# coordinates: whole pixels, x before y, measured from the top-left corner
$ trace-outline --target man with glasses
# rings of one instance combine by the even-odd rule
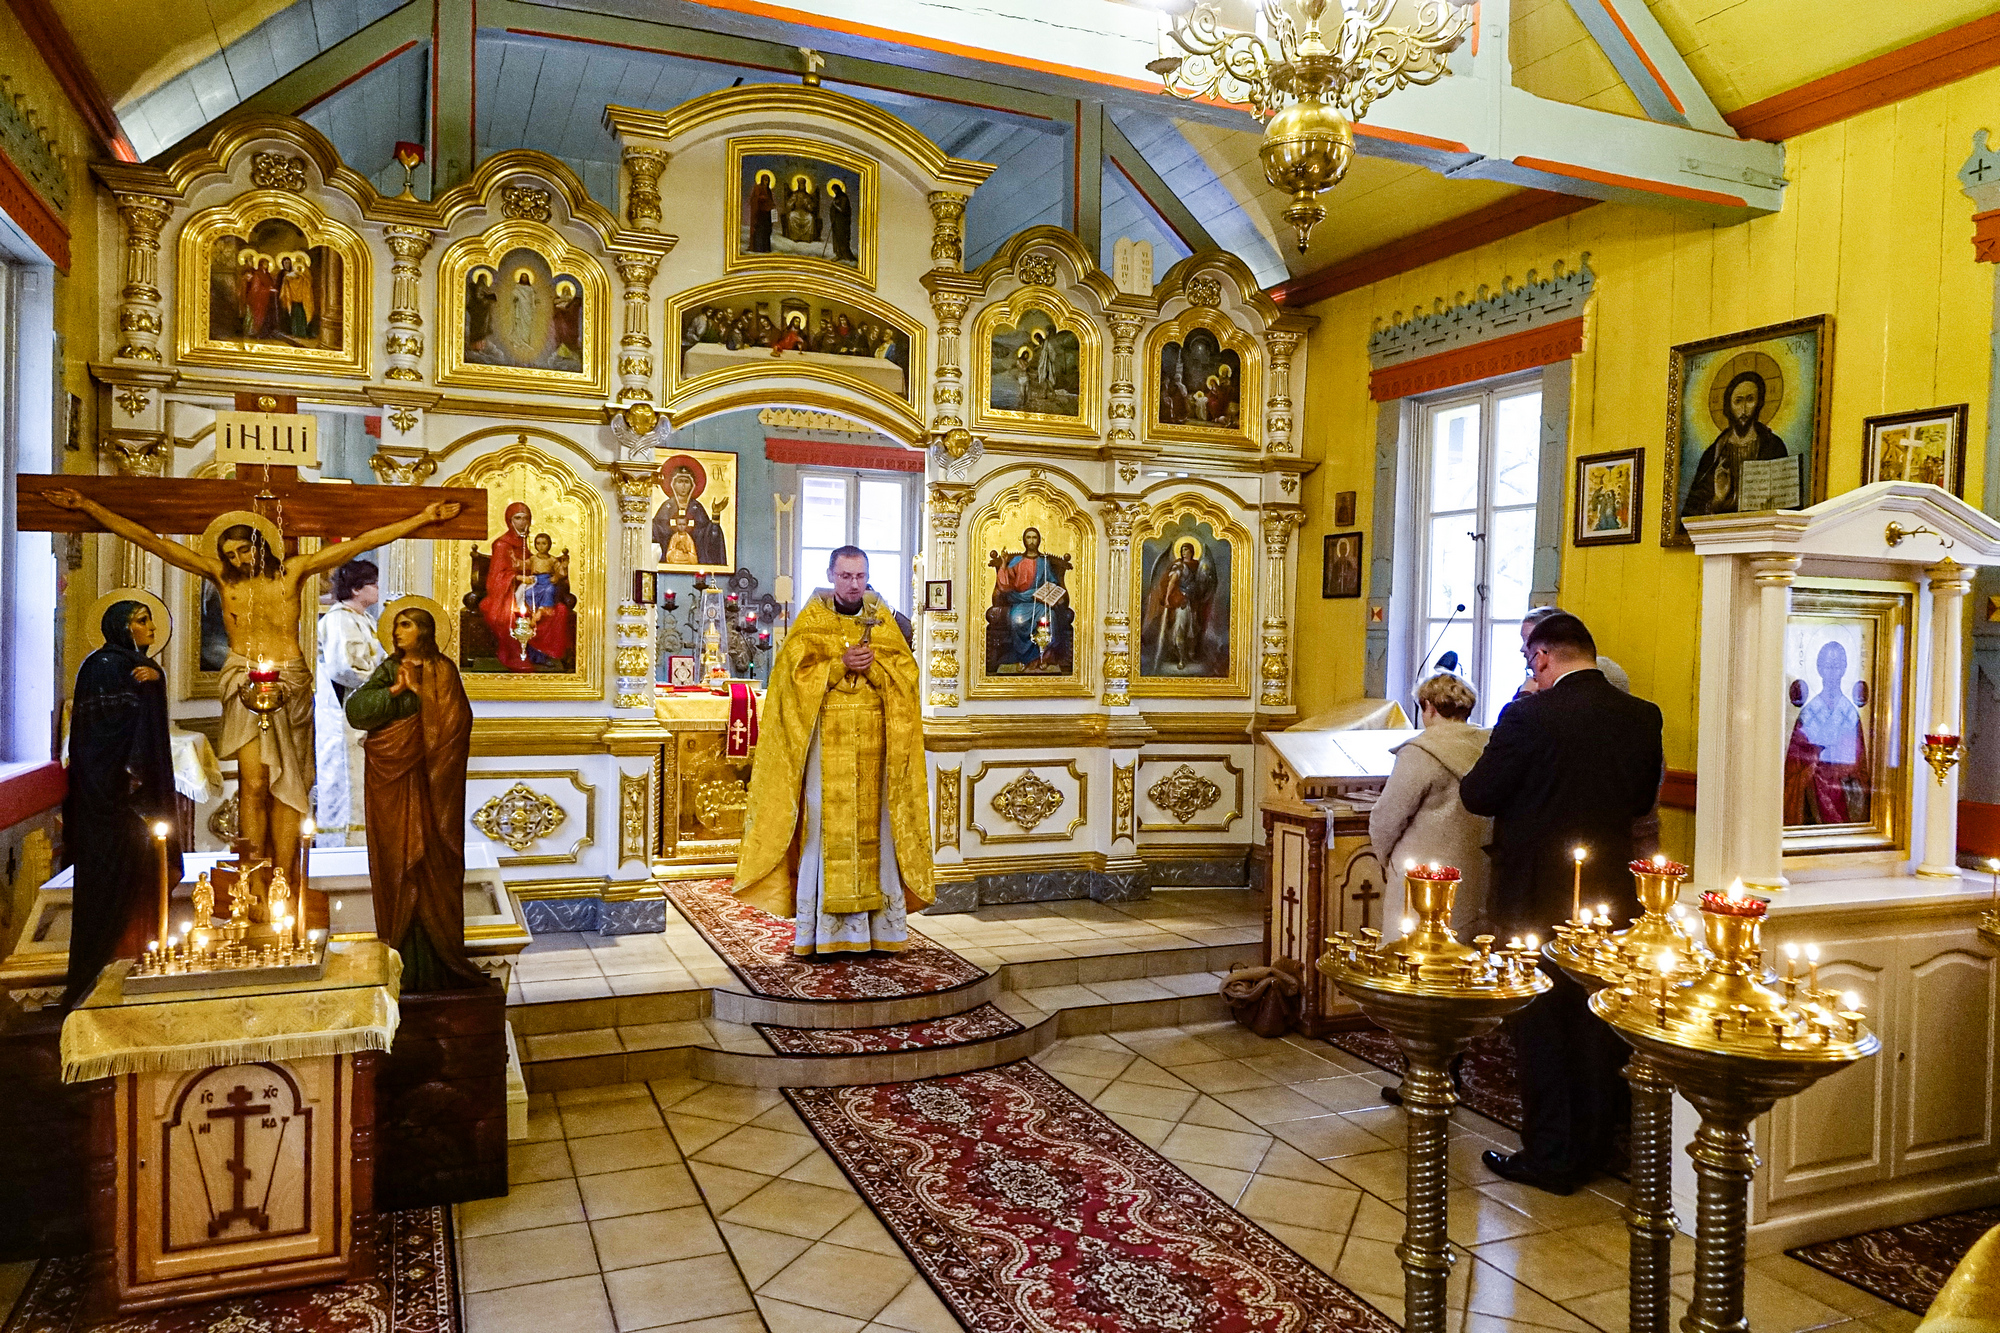
[[[1593,909],[1601,902],[1618,921],[1638,913],[1626,865],[1634,855],[1633,826],[1655,803],[1662,770],[1662,716],[1657,706],[1621,691],[1605,677],[1589,630],[1572,614],[1542,616],[1529,635],[1525,651],[1537,690],[1504,708],[1481,757],[1460,783],[1460,801],[1470,814],[1493,817],[1491,909],[1503,936],[1549,935],[1551,925],[1572,915],[1573,851],[1584,847],[1583,902]],[[1621,1041],[1587,1011],[1583,989],[1554,971],[1555,988],[1526,1008],[1512,1023],[1523,1103],[1522,1152],[1510,1155],[1488,1151],[1483,1160],[1496,1175],[1558,1194],[1569,1194],[1590,1180],[1609,1155],[1614,1131],[1628,1116]]]

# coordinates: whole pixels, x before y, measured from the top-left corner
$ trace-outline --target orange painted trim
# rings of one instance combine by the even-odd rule
[[[0,152],[0,207],[64,274],[69,271],[71,259],[69,230],[61,218],[33,185],[4,152]]]
[[[986,48],[945,41],[878,26],[811,15],[791,7],[764,3],[760,0],[689,0],[690,4],[870,39],[893,45],[918,49],[1065,78],[1152,93],[1161,91],[1159,81],[1131,79],[1059,63],[1009,55]]]
[[[1583,350],[1584,319],[1580,316],[1372,371],[1370,378],[1370,399],[1379,403],[1563,361]]]
[[[1957,809],[1957,843],[1959,851],[1984,858],[2000,857],[2000,805],[1960,800]]]
[[[1357,136],[1459,154],[1469,154],[1473,151],[1464,143],[1371,124],[1364,122],[1355,122],[1352,127]]]
[[[1943,86],[2000,65],[2000,13],[1994,13],[1729,113],[1723,119],[1743,137],[1781,141]]]
[[[1658,803],[1661,807],[1690,810],[1696,809],[1697,775],[1694,771],[1669,769],[1665,771],[1658,795]]]
[[[1675,111],[1685,116],[1686,108],[1610,0],[1598,0],[1622,35],[1627,44],[1640,61]]]
[[[1747,206],[1747,201],[1738,196],[1721,192],[1697,189],[1533,157],[1517,157],[1512,159],[1515,165],[1531,170],[1635,191],[1739,208]]]
[[[1975,226],[1973,243],[1976,262],[2000,263],[2000,209],[1972,215]]]
[[[1488,206],[1271,288],[1269,295],[1282,306],[1299,308],[1378,282],[1592,207],[1600,201],[1586,197],[1529,189]]]
[[[111,155],[124,162],[135,162],[139,159],[109,100],[83,60],[75,42],[47,0],[7,0],[11,9],[74,109]]]

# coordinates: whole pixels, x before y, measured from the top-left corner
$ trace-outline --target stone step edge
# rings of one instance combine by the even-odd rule
[[[927,1077],[1008,1063],[1034,1053],[1058,1038],[1211,1022],[1230,1016],[1219,994],[1197,996],[1109,1003],[1061,1009],[1014,1033],[980,1042],[925,1051],[806,1057],[727,1051],[704,1045],[687,1045],[524,1062],[523,1069],[530,1093],[553,1092],[666,1078],[695,1077],[744,1086],[841,1086],[846,1084],[897,1081],[893,1078],[850,1076],[855,1069],[873,1070],[858,1063],[910,1056],[954,1057],[950,1066],[901,1077]],[[1029,1050],[994,1057],[993,1049],[1021,1041],[1031,1033],[1040,1044]],[[794,1072],[813,1081],[785,1082]]]
[[[696,1020],[715,1014],[740,1023],[765,1022],[783,1026],[818,1027],[874,1026],[940,1016],[952,1009],[909,1017],[900,1014],[874,1022],[834,1021],[848,1002],[797,1002],[752,996],[736,988],[734,977],[728,986],[508,1006],[508,1018],[520,1036]],[[1256,944],[1210,945],[1002,964],[994,974],[1000,990],[1015,991],[1066,985],[1232,970],[1261,963],[1261,946]],[[825,1009],[815,1022],[757,1017],[730,1018],[721,1007],[739,1002],[745,1006],[734,1011],[747,1014],[759,1005]],[[963,998],[970,988],[936,994]],[[896,1001],[863,1001],[856,1004],[888,1004]]]

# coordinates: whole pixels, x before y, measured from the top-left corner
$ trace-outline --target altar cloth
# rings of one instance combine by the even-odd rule
[[[398,1025],[401,958],[379,940],[331,942],[321,980],[126,996],[122,983],[133,962],[123,959],[104,970],[89,997],[64,1020],[60,1041],[64,1082],[79,1082],[132,1073],[189,1071],[232,1064],[389,1050]]]

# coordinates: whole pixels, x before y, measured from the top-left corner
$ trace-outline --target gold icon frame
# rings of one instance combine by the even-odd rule
[[[1256,647],[1251,638],[1254,624],[1255,572],[1260,556],[1247,528],[1219,503],[1195,492],[1180,492],[1154,503],[1134,525],[1131,541],[1131,574],[1129,594],[1131,672],[1128,689],[1132,697],[1248,697],[1251,683],[1250,673]],[[1143,553],[1146,541],[1157,539],[1186,515],[1208,524],[1217,537],[1231,543],[1230,596],[1230,651],[1228,675],[1214,678],[1146,676],[1142,670],[1146,565]]]
[[[967,591],[966,639],[960,647],[968,659],[971,698],[1022,698],[1089,697],[1095,694],[1096,528],[1086,511],[1037,467],[1019,480],[997,492],[975,511],[964,529]],[[1065,583],[1075,618],[1072,628],[1072,671],[1066,676],[987,674],[984,613],[991,599],[992,573],[984,563],[988,550],[1000,549],[1009,534],[1018,543],[1020,529],[1031,526],[1043,530],[1046,544],[1053,535],[1066,542],[1073,562]],[[988,480],[1006,480],[1004,473]]]
[[[1102,338],[1095,321],[1059,293],[1047,288],[1023,287],[1006,300],[983,308],[973,326],[972,429],[1046,436],[1055,434],[1096,439],[1103,433]],[[1016,327],[1029,310],[1041,311],[1061,331],[1074,333],[1078,339],[1078,413],[1075,417],[994,408],[990,405],[993,378],[991,343],[1000,326]]]
[[[1175,319],[1158,324],[1146,335],[1144,361],[1147,377],[1140,387],[1142,434],[1145,438],[1241,449],[1261,447],[1263,407],[1263,363],[1259,342],[1218,310],[1207,307],[1191,307]],[[1242,367],[1242,383],[1239,389],[1241,425],[1236,428],[1205,425],[1164,423],[1160,420],[1159,401],[1163,353],[1167,343],[1185,343],[1186,336],[1201,328],[1215,335],[1223,349],[1238,352]]]
[[[788,273],[826,277],[875,289],[879,208],[876,163],[827,142],[787,136],[754,136],[730,140],[728,147],[727,185],[724,191],[724,273],[729,274],[752,270],[762,273]],[[742,181],[744,158],[766,154],[780,154],[820,159],[833,166],[855,173],[860,181],[860,198],[855,201],[855,237],[856,267],[808,256],[748,253],[741,248],[744,196]]]
[[[609,335],[611,287],[601,262],[588,251],[568,241],[551,226],[520,218],[499,223],[484,232],[452,243],[440,257],[436,280],[438,327],[435,331],[437,382],[441,385],[597,397],[607,394],[611,361]],[[572,274],[584,285],[584,307],[579,349],[583,369],[575,372],[529,367],[486,365],[465,360],[466,278],[482,265],[497,270],[502,259],[519,248],[537,253],[554,274]]]

